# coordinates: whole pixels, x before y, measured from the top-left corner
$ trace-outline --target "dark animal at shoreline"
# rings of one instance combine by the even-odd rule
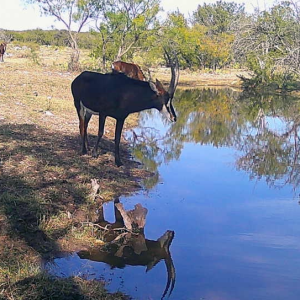
[[[4,52],[5,54],[7,44],[4,42],[5,43],[1,43],[0,46],[0,61],[3,62],[4,62]]]
[[[168,116],[169,120],[175,122],[176,116],[172,103],[179,76],[179,71],[178,60],[175,64],[171,64],[172,75],[168,91],[166,91],[160,81],[156,79],[156,83],[137,80],[128,77],[121,73],[115,74],[104,74],[85,71],[75,78],[71,85],[74,102],[79,119],[79,127],[82,140],[82,154],[86,154],[88,150],[87,130],[90,119],[93,114],[99,115],[99,122],[98,139],[92,152],[92,156],[96,157],[99,144],[104,132],[106,117],[111,117],[116,119],[115,139],[115,162],[118,167],[122,165],[120,158],[119,149],[121,134],[125,120],[129,114],[142,111],[148,109],[155,108],[161,112]]]

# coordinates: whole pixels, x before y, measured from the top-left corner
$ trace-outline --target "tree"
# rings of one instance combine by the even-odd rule
[[[232,46],[236,60],[242,61],[245,60],[249,69],[253,71],[255,75],[252,82],[257,85],[267,83],[274,81],[283,87],[289,79],[295,75],[299,76],[300,58],[299,46],[300,40],[300,27],[299,23],[300,17],[299,7],[297,2],[285,1],[278,5],[274,6],[268,11],[258,11],[250,18],[245,19],[236,29],[235,36],[235,41]]]
[[[181,67],[198,68],[211,68],[215,71],[217,67],[223,67],[230,61],[231,55],[231,49],[230,45],[234,37],[228,33],[220,33],[213,35],[208,35],[209,28],[203,25],[197,24],[197,23],[190,27],[183,14],[179,12],[173,12],[167,16],[167,18],[162,27],[159,35],[155,44],[162,47],[175,49],[181,60],[180,63]]]
[[[148,35],[150,35],[153,29],[156,27],[157,15],[160,9],[159,4],[159,0],[104,0],[101,9],[95,17],[96,26],[100,39],[98,48],[94,52],[94,57],[102,57],[102,68],[105,69],[106,67],[107,60],[119,60],[125,56],[130,57],[134,51],[133,47],[138,45],[141,41],[146,39]]]
[[[11,42],[14,38],[13,33],[12,35],[9,31],[1,29],[0,30],[0,44],[3,41],[7,43]]]
[[[197,35],[194,35],[188,26],[187,21],[182,13],[181,14],[179,11],[168,14],[167,18],[163,25],[160,36],[158,36],[157,45],[161,45],[164,49],[170,49],[182,58],[180,65],[190,67],[194,64],[194,55],[196,47],[196,43]]]
[[[206,26],[208,29],[208,34],[215,34],[226,33],[230,31],[233,23],[245,14],[244,4],[238,4],[234,2],[228,2],[218,1],[212,4],[208,4],[204,3],[203,6],[199,5],[197,9],[193,14],[191,21],[193,25],[198,24]]]
[[[72,49],[71,59],[69,63],[69,70],[77,70],[79,67],[79,59],[80,53],[78,45],[78,34],[83,28],[87,21],[93,17],[98,11],[101,7],[101,0],[24,0],[27,2],[34,4],[38,4],[43,15],[53,16],[59,21],[64,24],[68,32],[69,41]],[[73,27],[77,27],[73,31]]]
[[[157,64],[162,64],[169,65],[169,59],[164,54],[166,49],[172,57],[172,61],[176,56],[179,61],[180,67],[183,68],[187,67],[191,68],[197,64],[197,41],[199,36],[203,35],[203,31],[196,31],[189,27],[186,19],[183,14],[177,11],[168,14],[166,20],[161,24],[159,29],[150,36],[148,38],[146,42],[148,46],[146,56],[152,60],[156,59]]]

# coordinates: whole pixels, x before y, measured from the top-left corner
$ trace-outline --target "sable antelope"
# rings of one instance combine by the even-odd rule
[[[93,248],[89,250],[83,250],[78,252],[79,257],[82,259],[88,259],[94,261],[103,262],[111,266],[111,268],[123,268],[127,265],[134,266],[146,266],[146,272],[150,271],[153,267],[163,260],[165,263],[167,271],[167,281],[166,286],[162,295],[162,300],[169,291],[169,297],[174,289],[176,274],[170,251],[170,247],[174,237],[174,231],[167,230],[161,237],[156,240],[150,240],[145,238],[143,229],[140,234],[136,235],[129,233],[124,239],[127,243],[118,248],[119,242],[107,244],[102,247]],[[112,241],[116,236],[116,232],[112,229],[124,226],[124,222],[122,217],[115,205],[120,202],[116,199],[114,208],[115,216],[115,223],[109,223],[104,219],[103,210],[100,210],[100,215],[97,223],[102,226],[107,228],[111,228],[111,233],[106,236],[108,241]]]
[[[143,73],[141,69],[138,65],[121,61],[117,61],[112,63],[112,69],[113,73],[123,73],[129,77],[131,77],[131,78],[143,81],[146,81],[146,78]]]
[[[1,43],[0,46],[0,61],[3,62],[4,62],[4,52],[5,54],[7,44],[4,42],[5,43]]]
[[[120,158],[119,149],[121,134],[125,120],[129,114],[142,111],[148,109],[155,108],[164,114],[168,116],[169,120],[175,122],[176,116],[172,103],[179,76],[179,68],[177,58],[175,62],[171,64],[172,75],[168,91],[166,91],[160,81],[156,79],[156,83],[141,81],[130,78],[121,73],[117,74],[104,74],[85,71],[75,78],[71,85],[74,102],[79,119],[79,124],[80,134],[82,138],[82,154],[86,154],[88,150],[87,130],[90,119],[93,114],[99,115],[99,121],[98,138],[95,146],[92,152],[93,157],[97,157],[97,152],[99,144],[104,132],[106,117],[108,116],[116,119],[115,140],[115,162],[118,167],[122,165]]]

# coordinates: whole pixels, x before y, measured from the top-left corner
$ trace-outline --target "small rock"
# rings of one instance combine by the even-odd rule
[[[53,113],[49,111],[45,111],[45,115],[50,116],[54,116],[54,114]]]

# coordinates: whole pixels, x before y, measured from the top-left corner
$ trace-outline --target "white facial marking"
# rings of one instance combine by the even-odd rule
[[[163,105],[162,110],[160,111],[167,119],[171,121],[170,115],[167,109],[166,105]]]

